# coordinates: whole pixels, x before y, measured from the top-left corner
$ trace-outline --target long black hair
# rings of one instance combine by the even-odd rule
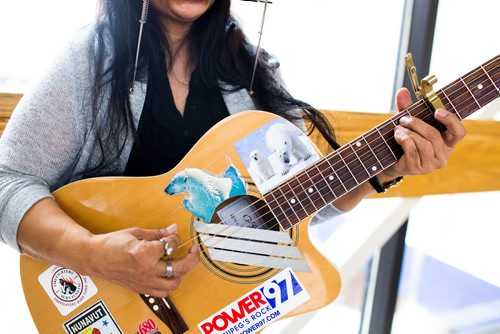
[[[93,68],[92,103],[94,129],[101,153],[100,160],[94,168],[98,168],[113,162],[119,157],[124,148],[126,138],[137,135],[130,104],[129,94],[134,74],[134,66],[142,5],[142,1],[134,0],[102,0],[97,22],[95,36],[96,42],[90,49]],[[220,87],[221,82],[228,84],[223,86],[236,90],[243,88],[249,89],[256,52],[255,48],[246,38],[238,23],[230,13],[230,0],[215,0],[211,7],[197,20],[193,23],[185,41],[188,50],[189,62],[197,67],[202,81],[208,87]],[[292,97],[276,78],[274,65],[269,54],[263,51],[260,55],[253,87],[252,97],[258,109],[269,111],[281,116],[290,121],[295,121],[304,117],[309,126],[309,134],[316,128],[334,149],[338,148],[333,129],[323,114],[308,104]],[[161,61],[158,50],[165,50],[168,70],[172,55],[160,21],[155,12],[150,8],[147,22],[144,26],[140,51],[139,65],[137,71],[137,81],[144,81],[147,75],[148,61]],[[109,92],[110,96],[107,102],[103,102],[103,91]],[[106,109],[103,114],[99,114],[102,106]],[[97,122],[98,118],[105,121]]]

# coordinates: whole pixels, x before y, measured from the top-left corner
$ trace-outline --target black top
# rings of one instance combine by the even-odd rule
[[[220,90],[207,88],[202,81],[196,69],[192,74],[189,86],[189,91],[185,106],[184,116],[181,115],[175,105],[164,62],[160,62],[158,70],[153,65],[149,67],[148,84],[144,106],[138,126],[137,135],[124,174],[128,176],[150,176],[162,174],[174,168],[206,131],[229,114]]]

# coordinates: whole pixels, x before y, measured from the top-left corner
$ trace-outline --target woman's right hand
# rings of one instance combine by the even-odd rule
[[[139,228],[131,228],[104,234],[95,235],[71,219],[59,206],[53,198],[46,198],[38,202],[29,209],[21,221],[18,231],[18,243],[22,253],[38,260],[64,267],[69,268],[83,275],[94,275],[109,281],[122,285],[139,293],[147,294],[157,297],[164,297],[179,286],[183,276],[197,264],[201,253],[197,245],[192,246],[187,255],[172,260],[174,276],[170,278],[165,278],[167,262],[163,258],[165,254],[165,248],[160,239],[164,239],[173,250],[179,246],[180,241],[177,235],[178,228],[175,224],[163,229],[150,230]]]
[[[167,263],[164,259],[165,253],[164,245],[159,239],[163,239],[174,250],[180,245],[180,238],[176,235],[178,228],[175,223],[166,228],[153,230],[138,228],[133,228],[92,236],[89,240],[88,273],[129,288],[139,293],[151,295],[157,297],[166,297],[170,291],[177,289],[184,275],[198,263],[200,255],[199,246],[193,245],[187,254],[181,258],[173,258],[172,265],[175,276],[166,278],[166,269]]]

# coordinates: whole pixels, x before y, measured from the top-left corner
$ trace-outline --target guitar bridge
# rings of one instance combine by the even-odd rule
[[[140,294],[140,296],[149,308],[165,325],[167,325],[173,334],[181,334],[186,332],[190,329],[169,297],[161,298],[153,297],[148,295],[144,295]]]

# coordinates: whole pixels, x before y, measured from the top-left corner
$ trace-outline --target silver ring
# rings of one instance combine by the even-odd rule
[[[170,256],[173,252],[172,246],[171,248],[169,244],[169,243],[163,239],[158,240],[162,243],[165,251],[165,255],[168,256]]]
[[[166,261],[165,276],[167,278],[171,278],[175,276],[175,272],[173,267],[173,263],[172,259],[168,258]]]

